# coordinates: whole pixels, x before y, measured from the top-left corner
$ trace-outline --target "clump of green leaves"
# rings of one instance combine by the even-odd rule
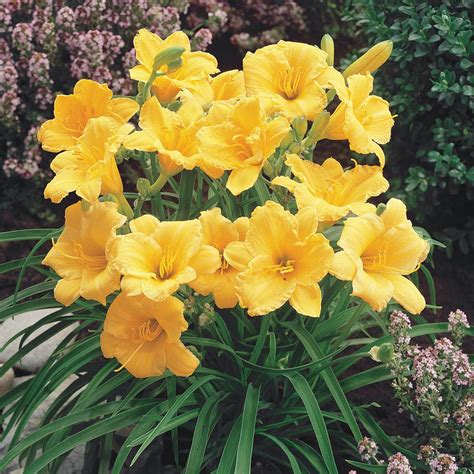
[[[474,197],[474,169],[472,165],[472,150],[474,145],[472,111],[474,103],[474,75],[472,25],[468,12],[474,5],[472,0],[419,2],[415,0],[405,0],[401,2],[366,0],[351,0],[344,18],[347,23],[361,27],[369,45],[389,39],[395,42],[391,59],[379,74],[378,81],[382,96],[391,98],[391,110],[398,115],[393,135],[388,151],[387,167],[390,173],[400,179],[391,181],[393,192],[404,200],[420,222],[429,223],[432,230],[439,231],[449,227],[449,234],[443,231],[445,243],[452,244],[456,240],[461,251],[466,253],[474,247],[474,233],[461,209],[469,209]]]

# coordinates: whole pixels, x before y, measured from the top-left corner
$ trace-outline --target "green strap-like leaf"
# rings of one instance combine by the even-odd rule
[[[299,374],[287,374],[286,376],[290,381],[304,404],[320,449],[321,454],[327,469],[330,474],[337,474],[338,472],[334,457],[330,440],[323,416],[315,396],[305,378]]]
[[[241,426],[236,458],[236,465],[235,474],[246,474],[251,472],[253,446],[256,420],[260,395],[260,386],[256,387],[249,383],[247,390],[243,409]]]

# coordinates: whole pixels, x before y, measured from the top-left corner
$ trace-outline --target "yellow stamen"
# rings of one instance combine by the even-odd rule
[[[295,261],[296,260],[285,259],[279,264],[266,267],[266,269],[273,271],[279,272],[281,274],[285,274],[290,273],[294,271],[294,267],[293,265]]]
[[[169,278],[173,271],[173,259],[170,255],[165,253],[166,254],[163,254],[159,265],[158,276],[163,280],[167,278]]]
[[[278,86],[280,90],[283,97],[290,100],[297,97],[300,83],[302,77],[302,73],[301,68],[288,68],[284,73],[279,79]]]

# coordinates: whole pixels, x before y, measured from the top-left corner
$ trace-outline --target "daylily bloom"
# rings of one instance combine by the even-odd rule
[[[239,271],[228,262],[225,257],[225,251],[228,245],[232,242],[244,240],[249,224],[249,218],[242,217],[233,222],[222,216],[220,208],[215,208],[211,210],[202,212],[199,218],[202,226],[203,239],[203,243],[212,246],[218,250],[220,257],[220,266],[214,273],[200,276],[195,280],[187,284],[200,294],[205,295],[212,293],[217,307],[222,308],[232,308],[237,304],[238,300],[235,288],[236,278]]]
[[[279,308],[287,301],[301,314],[315,317],[319,316],[321,307],[321,291],[318,283],[328,272],[331,265],[334,253],[327,239],[321,234],[315,234],[318,223],[314,209],[309,208],[301,209],[295,217],[280,205],[268,200],[265,205],[255,209],[250,219],[249,228],[244,242],[231,242],[224,251],[225,259],[235,268],[242,271],[237,277],[236,291],[242,307],[247,308],[250,316],[264,315]]]
[[[130,75],[132,79],[146,83],[152,74],[155,57],[161,52],[173,46],[183,47],[186,51],[181,55],[182,65],[175,70],[169,71],[166,64],[159,69],[166,74],[155,79],[153,83],[153,91],[162,103],[169,103],[176,97],[181,90],[188,90],[204,103],[210,102],[214,96],[210,83],[210,74],[218,73],[217,60],[211,54],[202,52],[191,52],[190,42],[185,33],[180,31],[175,32],[163,40],[157,35],[145,29],[140,29],[134,39],[137,60],[140,64],[130,70]]]
[[[51,168],[57,175],[49,182],[44,191],[45,198],[51,199],[53,203],[58,203],[71,192],[75,191],[78,196],[89,202],[95,202],[101,194],[123,195],[123,186],[116,162],[115,155],[124,138],[134,127],[130,124],[118,125],[116,121],[108,117],[100,117],[98,118],[90,119],[84,130],[83,134],[77,141],[77,145],[72,149],[58,154],[51,163]]]
[[[269,120],[262,102],[257,97],[240,99],[236,104],[217,104],[212,107],[210,113],[215,109],[216,124],[211,126],[204,126],[197,134],[198,146],[202,161],[208,165],[223,170],[232,170],[227,183],[227,187],[235,196],[254,185],[265,162],[275,151],[290,128],[288,121],[282,116]]]
[[[266,46],[253,53],[247,53],[243,61],[243,70],[246,89],[249,95],[254,95],[273,101],[274,111],[281,111],[290,119],[301,116],[312,121],[325,107],[327,103],[326,94],[322,87],[330,87],[327,81],[328,73],[337,74],[336,70],[327,65],[327,54],[317,47],[296,42],[279,41],[277,44]]]
[[[321,166],[308,160],[303,160],[294,154],[287,156],[286,164],[290,167],[293,174],[298,178],[299,182],[283,176],[278,177],[273,180],[271,184],[283,186],[295,195],[296,201],[299,209],[309,206],[314,208],[319,220],[323,222],[334,222],[345,216],[350,212],[357,214],[363,214],[369,212],[375,212],[375,206],[366,202],[371,197],[376,196],[386,191],[389,186],[388,181],[384,178],[380,167],[355,164],[355,168],[345,171],[339,162],[332,158],[326,159]]]
[[[230,70],[217,75],[212,78],[211,86],[213,91],[213,102],[232,100],[243,97],[246,95],[243,72],[239,70]]]
[[[399,199],[390,199],[380,216],[373,213],[346,219],[338,245],[343,251],[336,253],[331,270],[332,274],[343,280],[352,280],[353,294],[364,300],[376,311],[382,311],[392,297],[411,314],[418,314],[425,308],[425,299],[415,285],[405,276],[415,272],[426,258],[429,251],[429,244],[416,233],[406,215],[406,206]]]
[[[195,100],[190,100],[183,103],[176,113],[163,107],[156,97],[150,97],[141,108],[139,125],[142,130],[133,132],[123,141],[126,148],[158,153],[161,170],[168,175],[173,175],[179,172],[184,168],[190,170],[196,166],[198,157],[196,134],[198,130],[197,122],[203,115],[202,106]]]
[[[95,300],[105,305],[107,296],[120,288],[120,275],[111,265],[109,261],[111,247],[116,229],[122,226],[127,219],[118,212],[116,204],[109,202],[99,202],[92,205],[85,212],[82,208],[82,204],[78,202],[68,207],[65,214],[65,227],[57,242],[53,242],[53,247],[48,253],[42,263],[51,267],[61,278],[55,288],[54,293],[55,299],[67,307],[81,296],[86,299]]]
[[[192,375],[199,364],[197,357],[183,345],[180,339],[181,333],[187,329],[188,325],[183,314],[184,304],[175,297],[169,297],[161,302],[152,301],[143,296],[130,297],[121,292],[113,302],[108,310],[100,340],[102,350],[104,357],[109,358],[115,357],[129,373],[138,378],[142,378],[162,375],[167,368],[174,374],[186,377]]]
[[[157,301],[162,301],[176,291],[181,284],[189,283],[202,274],[210,274],[216,271],[221,265],[218,249],[202,243],[201,224],[198,220],[163,222],[151,215],[144,215],[130,222],[131,233],[126,235],[118,236],[115,243],[113,261],[115,267],[123,276],[121,284],[122,289],[128,296],[144,295],[150,299]]]
[[[63,150],[69,150],[75,146],[79,138],[83,133],[89,119],[104,116],[114,119],[119,125],[124,124],[138,111],[138,105],[134,100],[126,98],[112,98],[113,94],[106,84],[100,84],[92,80],[82,79],[77,82],[72,95],[57,95],[54,104],[54,119],[49,120],[42,124],[38,132],[38,139],[41,143],[44,150],[51,152],[59,152]]]
[[[324,133],[325,138],[333,140],[348,140],[350,149],[362,154],[376,153],[382,167],[385,165],[385,155],[379,144],[384,144],[389,142],[394,121],[389,109],[388,102],[377,96],[370,95],[373,88],[373,77],[368,73],[364,75],[356,74],[347,78],[348,88],[340,81],[334,81],[334,85],[341,102],[332,115]]]

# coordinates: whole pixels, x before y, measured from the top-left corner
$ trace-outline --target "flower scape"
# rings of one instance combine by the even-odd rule
[[[64,229],[43,261],[60,276],[53,295],[66,307],[81,298],[109,305],[100,339],[103,356],[117,359],[119,366],[138,378],[158,376],[168,369],[177,376],[191,376],[201,362],[194,351],[180,341],[188,326],[186,307],[193,298],[202,297],[222,310],[240,305],[250,317],[263,317],[285,306],[307,318],[318,318],[324,298],[319,283],[330,276],[352,283],[352,294],[367,303],[373,311],[382,311],[392,299],[413,315],[422,312],[426,301],[410,277],[428,256],[430,246],[407,218],[405,204],[396,198],[377,206],[367,201],[387,191],[389,184],[383,175],[385,157],[381,146],[389,141],[394,120],[387,101],[372,94],[374,72],[390,56],[391,44],[371,49],[343,74],[333,66],[334,45],[326,39],[320,47],[285,40],[245,55],[242,71],[219,72],[217,60],[209,53],[191,50],[189,38],[180,30],[164,38],[142,28],[134,40],[138,65],[129,72],[138,85],[137,97],[114,96],[107,85],[86,79],[78,81],[71,95],[60,95],[55,99],[54,118],[41,125],[37,136],[45,150],[58,153],[50,165],[54,175],[43,194],[56,204],[72,192],[81,200],[67,208]],[[347,141],[351,149],[361,154],[376,154],[375,165],[356,163],[346,168],[334,157],[313,157],[316,144],[323,139]],[[187,215],[185,195],[192,193],[196,169],[209,190],[208,200],[194,219]],[[137,194],[125,193],[120,170],[123,159],[141,164],[144,175],[137,180]],[[180,173],[183,199],[173,220],[163,206],[166,190]],[[230,212],[213,205],[211,190],[217,189],[236,205],[245,201],[252,187],[260,199]]]

